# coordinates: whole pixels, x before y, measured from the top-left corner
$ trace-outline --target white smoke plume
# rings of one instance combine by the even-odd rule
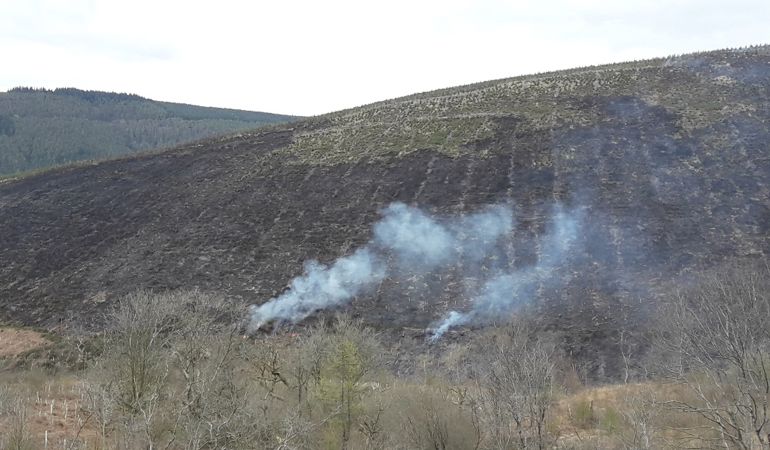
[[[373,227],[373,238],[368,244],[328,265],[313,260],[306,263],[304,273],[292,280],[287,290],[281,295],[259,306],[254,305],[250,308],[249,329],[253,332],[269,322],[298,322],[319,310],[345,305],[354,298],[372,289],[388,277],[445,270],[462,260],[468,266],[462,270],[472,271],[483,262],[488,263],[512,238],[514,228],[513,211],[509,205],[493,205],[478,212],[457,217],[436,217],[402,203],[394,203],[381,211],[382,217]],[[489,278],[478,293],[470,293],[473,297],[473,307],[468,313],[452,312],[435,330],[433,336],[436,340],[451,327],[491,318],[503,313],[510,313],[518,301],[526,301],[531,295],[530,290],[541,280],[547,278],[547,272],[559,261],[577,232],[577,221],[558,211],[554,216],[552,228],[541,244],[541,259],[536,266],[511,273],[490,272]]]
[[[578,212],[568,213],[557,207],[550,224],[550,230],[540,240],[540,255],[536,264],[492,277],[485,282],[479,294],[473,297],[471,309],[465,313],[454,311],[449,312],[446,318],[434,328],[430,341],[436,341],[452,327],[470,323],[481,323],[494,321],[508,316],[533,298],[537,287],[542,284],[555,285],[560,278],[552,276],[552,272],[563,263],[569,250],[574,250],[580,229],[582,215]]]
[[[512,209],[508,206],[500,205],[491,206],[475,213],[454,218],[440,218],[432,217],[419,209],[396,202],[382,210],[383,218],[374,225],[374,246],[385,252],[392,252],[397,259],[390,264],[392,270],[399,270],[427,272],[442,266],[455,263],[460,254],[477,262],[486,257],[492,249],[498,247],[500,238],[511,234],[514,226]]]
[[[432,271],[455,262],[459,253],[478,261],[498,245],[500,239],[511,234],[513,230],[513,213],[509,206],[498,205],[489,207],[479,212],[453,219],[432,217],[419,209],[400,203],[393,203],[381,211],[383,217],[373,227],[373,239],[365,246],[327,266],[313,260],[306,263],[303,275],[294,279],[285,293],[259,306],[251,305],[249,329],[255,331],[265,324],[274,321],[298,322],[316,311],[345,304],[365,291],[372,288],[389,276],[417,271],[424,272]]]
[[[416,208],[410,207],[402,203],[393,203],[382,211],[383,218],[374,225],[374,244],[381,249],[393,251],[397,258],[396,264],[400,267],[430,269],[448,261],[452,258],[454,239],[449,230],[435,219]]]
[[[331,265],[326,266],[314,260],[306,262],[303,275],[292,280],[289,290],[282,295],[258,307],[253,304],[250,308],[250,331],[255,331],[267,322],[278,319],[298,322],[318,310],[343,304],[366,288],[379,282],[386,276],[385,264],[371,251],[366,247],[355,251],[352,255],[340,258]]]

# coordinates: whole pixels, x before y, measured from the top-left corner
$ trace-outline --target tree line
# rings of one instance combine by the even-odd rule
[[[288,116],[257,112],[222,109],[153,101],[134,94],[88,91],[73,88],[47,89],[19,87],[0,94],[0,175],[14,174],[79,161],[106,158],[144,150],[167,147],[212,136],[252,129],[264,125],[289,121],[296,118]]]
[[[124,298],[109,312],[105,331],[97,334],[73,333],[69,339],[68,369],[79,382],[78,430],[73,431],[68,448],[273,449],[485,449],[606,448],[629,449],[684,448],[766,449],[770,443],[770,270],[766,263],[732,265],[697,275],[690,284],[660,298],[645,352],[634,356],[646,371],[618,378],[615,385],[595,386],[581,375],[555,334],[539,327],[533,312],[524,312],[508,322],[478,330],[443,346],[400,347],[357,320],[341,314],[305,327],[252,336],[243,335],[244,308],[221,297],[194,291],[157,294],[141,290]],[[31,419],[24,412],[21,381],[0,388],[0,423],[18,424],[0,440],[0,448],[34,448],[35,437],[21,425]],[[20,369],[15,379],[35,378]]]

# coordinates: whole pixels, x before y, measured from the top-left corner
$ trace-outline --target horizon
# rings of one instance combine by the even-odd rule
[[[54,92],[62,90],[76,90],[86,92],[95,92],[122,95],[140,98],[138,99],[167,103],[173,103],[204,108],[227,109],[248,112],[255,112],[291,116],[299,118],[314,117],[378,103],[384,101],[394,100],[415,95],[492,81],[503,80],[521,77],[537,76],[577,69],[588,69],[617,64],[651,61],[656,59],[674,57],[691,54],[706,53],[724,51],[733,51],[770,46],[767,42],[737,47],[728,47],[715,49],[695,50],[691,52],[656,56],[641,59],[617,61],[581,66],[577,66],[547,71],[513,75],[512,76],[486,80],[480,80],[460,85],[434,87],[428,90],[408,93],[395,97],[385,99],[373,100],[372,102],[306,116],[287,113],[275,113],[270,111],[250,109],[234,108],[224,106],[195,104],[186,102],[168,100],[161,98],[151,98],[133,92],[123,91],[104,91],[72,86],[41,87],[35,86],[14,86],[0,92],[1,93],[9,93],[22,90]]]
[[[202,3],[171,1],[160,5],[144,0],[127,7],[102,0],[37,0],[32,2],[11,0],[0,20],[0,43],[6,51],[6,69],[0,75],[0,92],[24,85],[49,89],[72,87],[84,90],[129,93],[154,100],[211,107],[304,116],[318,115],[417,93],[497,79],[696,52],[767,44],[766,24],[770,16],[770,4],[756,0],[741,0],[728,5],[715,1],[644,2],[639,0],[618,4],[600,1],[555,0],[550,2],[488,0],[408,3],[401,0],[384,6],[367,6],[344,0],[335,0],[322,5],[304,1],[270,6],[229,0],[216,7]]]

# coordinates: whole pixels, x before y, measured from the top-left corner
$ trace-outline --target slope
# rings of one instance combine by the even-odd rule
[[[250,129],[267,124],[291,121],[297,119],[291,116],[160,102],[133,95],[81,90],[70,88],[52,90],[24,88],[18,88],[0,94],[0,175],[27,171],[70,162],[111,157],[147,149],[166,147],[207,137]]]
[[[555,202],[587,211],[582,246],[560,273],[565,282],[556,290],[540,290],[530,302],[543,312],[544,326],[561,332],[567,350],[592,362],[594,372],[616,373],[618,361],[603,360],[606,346],[617,346],[621,329],[643,329],[645,313],[660,290],[686,280],[687,273],[735,257],[765,257],[770,251],[770,47],[755,47],[514,78],[421,94],[237,135],[190,144],[160,153],[54,171],[0,184],[0,302],[2,319],[47,326],[72,317],[92,324],[96,314],[121,295],[138,288],[159,290],[191,288],[220,292],[237,301],[260,304],[284,291],[290,279],[302,273],[304,261],[314,258],[327,263],[367,242],[381,209],[397,200],[437,214],[464,214],[493,203],[506,202],[516,209],[515,245],[508,250],[504,264],[520,267],[540,258],[536,237],[546,231],[548,212]],[[451,309],[468,308],[467,279],[422,274],[406,281],[390,279],[353,301],[352,312],[386,331],[429,326]]]

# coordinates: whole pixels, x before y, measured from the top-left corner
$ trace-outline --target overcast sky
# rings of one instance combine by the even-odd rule
[[[16,86],[65,87],[135,93],[149,98],[204,105],[304,115],[319,114],[422,91],[535,72],[712,49],[770,43],[770,0],[616,0],[612,1],[542,0],[507,1],[497,0],[385,0],[377,2],[337,0],[209,1],[183,0],[0,0],[0,92]]]

